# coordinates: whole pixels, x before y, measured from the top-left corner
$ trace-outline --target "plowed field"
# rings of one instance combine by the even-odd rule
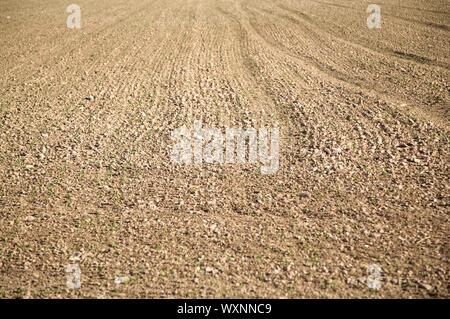
[[[26,1],[0,0],[0,298],[76,297],[314,297],[449,297],[449,231],[450,55],[449,46],[450,6],[447,0],[385,0],[381,5],[382,29],[367,28],[367,1],[345,0],[74,0],[81,8],[81,29],[69,29],[66,24],[68,1],[56,0]],[[223,129],[233,127],[249,128],[276,127],[280,130],[279,169],[273,174],[261,174],[260,164],[229,164],[182,165],[171,162],[172,132],[179,127],[192,127],[195,121],[202,121],[203,126]],[[67,286],[67,265],[77,265],[81,272],[81,286],[75,290]],[[371,265],[381,269],[379,290],[368,287]]]

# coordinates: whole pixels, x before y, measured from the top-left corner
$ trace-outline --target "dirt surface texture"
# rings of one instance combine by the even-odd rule
[[[73,0],[80,9],[81,28],[68,28],[68,1],[56,0],[26,1],[0,0],[0,298],[153,298],[188,297],[285,298],[449,298],[450,134],[450,52],[449,48],[450,6],[447,0],[386,0],[380,3],[382,28],[368,28],[370,1],[338,0]],[[227,128],[279,129],[279,168],[270,174],[262,174],[260,163],[175,163],[171,157],[174,145],[172,133],[181,127],[191,130],[196,123],[225,132]]]

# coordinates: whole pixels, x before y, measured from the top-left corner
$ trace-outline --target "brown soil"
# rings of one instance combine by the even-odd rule
[[[450,55],[448,50],[450,10],[447,0],[385,0],[382,5],[382,30],[367,29],[367,1],[345,0],[76,0],[82,11],[82,29],[73,31],[66,27],[66,0],[20,1],[4,0],[0,2],[0,280],[0,298],[77,297],[449,297],[449,184],[450,112],[449,95]],[[171,131],[200,119],[209,127],[279,127],[281,132],[281,167],[275,175],[261,175],[258,165],[229,165],[177,166],[170,161]],[[81,289],[67,289],[65,266],[77,261],[83,276]],[[380,290],[367,288],[367,266],[377,263],[383,271]],[[128,278],[122,285],[114,282],[116,275]]]

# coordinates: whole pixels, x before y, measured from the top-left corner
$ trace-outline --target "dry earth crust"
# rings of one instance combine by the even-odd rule
[[[382,30],[369,30],[366,25],[368,1],[348,0],[76,0],[82,12],[82,29],[70,30],[66,26],[68,0],[25,1],[0,0],[0,298],[139,297],[449,297],[449,138],[450,134],[449,77],[449,42],[450,8],[447,0],[386,0],[382,2]],[[261,175],[258,165],[174,165],[169,158],[172,130],[200,119],[209,127],[280,127],[280,170],[274,175]],[[65,267],[75,261],[83,272],[81,289],[67,289]],[[367,266],[377,263],[383,271],[381,290],[367,288]],[[127,279],[115,284],[117,276]]]

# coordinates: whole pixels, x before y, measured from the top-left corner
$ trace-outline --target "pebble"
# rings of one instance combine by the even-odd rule
[[[25,217],[25,219],[23,220],[31,222],[35,220],[36,218],[35,217],[30,215],[30,216]]]
[[[420,285],[428,291],[433,291],[433,287],[430,285],[426,283],[421,283]]]
[[[299,194],[300,199],[301,198],[306,198],[310,196],[310,193],[305,191],[301,192]]]
[[[114,283],[118,285],[123,284],[125,284],[129,282],[131,278],[128,276],[117,276],[116,278],[115,276]]]

